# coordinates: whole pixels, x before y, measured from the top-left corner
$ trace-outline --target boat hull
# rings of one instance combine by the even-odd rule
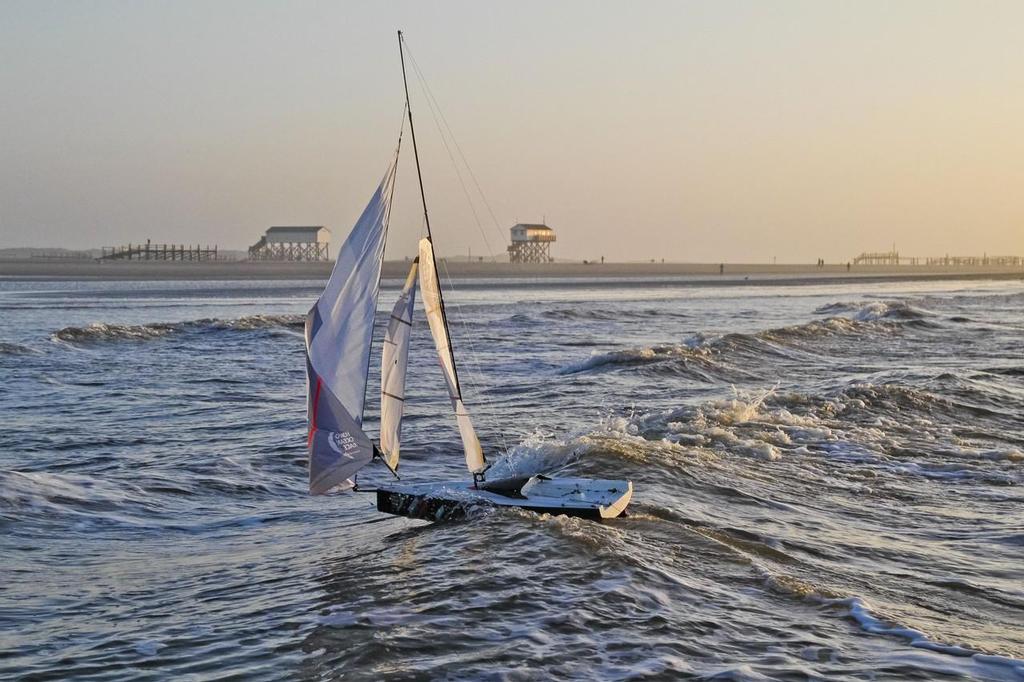
[[[503,486],[498,482],[476,487],[467,481],[384,485],[377,489],[377,507],[380,512],[433,521],[451,520],[464,517],[471,509],[478,507],[512,507],[543,514],[566,515],[601,521],[618,517],[630,502],[633,490],[632,482],[588,479],[562,479],[536,476],[522,479],[522,483]]]

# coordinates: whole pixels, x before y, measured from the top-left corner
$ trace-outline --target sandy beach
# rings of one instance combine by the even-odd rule
[[[703,282],[742,284],[770,281],[799,283],[805,281],[880,280],[903,279],[1024,279],[1024,267],[854,266],[848,270],[846,264],[830,264],[820,267],[810,264],[725,264],[722,273],[718,263],[561,263],[539,264],[478,263],[442,260],[438,263],[443,273],[454,279],[481,278],[510,278],[523,279],[576,278],[587,279],[620,278],[682,279]],[[0,279],[52,281],[96,280],[252,280],[326,279],[334,263],[297,263],[234,261],[178,262],[100,262],[88,260],[32,259],[0,260]],[[403,278],[407,272],[410,261],[385,261],[383,273],[384,278]]]

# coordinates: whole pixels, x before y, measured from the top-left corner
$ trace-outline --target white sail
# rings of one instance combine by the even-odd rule
[[[416,285],[417,261],[414,260],[401,294],[392,311],[382,348],[380,449],[390,469],[397,469],[400,453],[400,441],[401,423],[404,409],[405,389]]]
[[[435,344],[442,369],[445,377],[449,395],[455,412],[464,448],[467,466],[472,473],[482,472],[486,466],[481,446],[462,398],[460,385],[456,374],[455,363],[442,309],[440,284],[434,264],[434,255],[431,241],[425,238],[419,242],[419,266],[423,303],[427,319]]]
[[[323,494],[338,486],[351,486],[350,477],[372,460],[373,444],[362,429],[365,394],[376,304],[397,158],[397,154],[376,191],[338,253],[337,261],[323,293],[308,314],[305,327],[307,360],[310,473],[309,485],[311,494]]]

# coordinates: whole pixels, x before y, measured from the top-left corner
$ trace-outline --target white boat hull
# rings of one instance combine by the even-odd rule
[[[631,481],[622,481],[533,476],[529,478],[483,483],[478,487],[467,481],[460,481],[407,484],[397,483],[380,486],[377,490],[377,508],[382,512],[434,521],[447,520],[464,516],[468,510],[476,506],[513,507],[540,513],[574,516],[596,520],[612,519],[622,514],[632,497],[633,487]]]

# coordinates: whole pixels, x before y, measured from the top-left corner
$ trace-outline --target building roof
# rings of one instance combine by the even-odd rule
[[[271,234],[277,232],[283,232],[306,231],[317,232],[322,229],[327,229],[323,226],[274,226],[267,229],[267,234]]]
[[[544,224],[528,224],[520,223],[515,225],[512,229],[519,228],[523,228],[537,230],[542,230],[553,231],[551,228]]]

